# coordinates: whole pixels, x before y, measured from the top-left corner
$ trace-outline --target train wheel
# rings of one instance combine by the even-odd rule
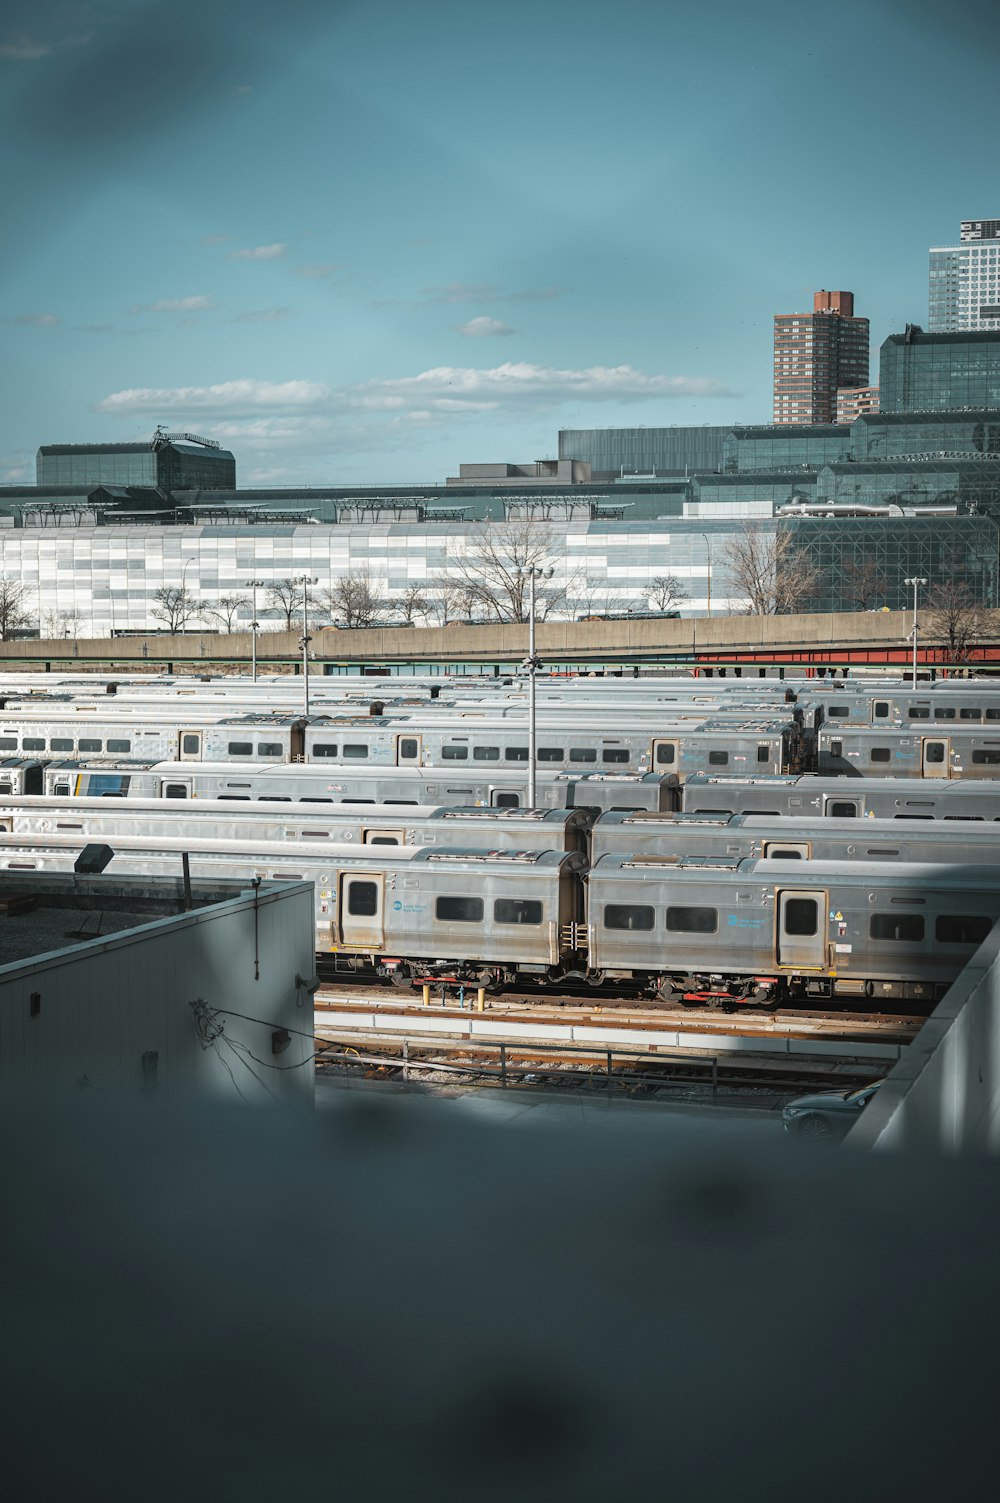
[[[587,984],[593,988],[597,988],[603,985],[606,978],[606,973],[602,970],[595,970],[587,973],[586,980]]]
[[[411,972],[409,966],[404,963],[392,968],[389,974],[392,985],[402,988],[411,986]]]
[[[668,1006],[680,1006],[679,989],[671,978],[665,977],[658,981],[655,991],[656,1000]]]

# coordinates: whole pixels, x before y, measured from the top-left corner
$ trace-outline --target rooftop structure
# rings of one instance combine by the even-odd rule
[[[880,349],[880,399],[882,413],[1000,409],[1000,324],[998,320],[996,331],[926,332],[918,325],[907,325],[904,334],[889,335]]]
[[[153,488],[165,492],[206,486],[234,487],[236,482],[235,456],[213,440],[189,433],[170,433],[159,427],[149,441],[136,443],[84,444],[47,444],[37,449],[36,477],[38,486],[68,486],[88,491],[99,485]]]
[[[929,254],[929,328],[932,333],[977,330],[1000,330],[1000,219],[963,220],[958,244],[931,248]]]

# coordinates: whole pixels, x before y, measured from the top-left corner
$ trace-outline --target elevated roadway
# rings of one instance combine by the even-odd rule
[[[554,671],[591,667],[682,665],[711,669],[786,667],[795,671],[860,667],[906,667],[911,660],[911,612],[812,614],[766,617],[740,616],[668,620],[631,619],[541,623],[537,629],[537,650],[545,668]],[[529,650],[527,625],[453,625],[442,628],[317,629],[309,645],[312,669],[316,674],[451,666],[473,671],[506,672],[516,669]],[[250,634],[187,634],[118,636],[111,639],[18,640],[0,643],[0,667],[65,671],[72,668],[155,670],[178,672],[225,668],[248,670],[252,656]],[[263,671],[300,671],[302,642],[298,631],[261,633],[258,638],[257,661]],[[917,660],[925,667],[954,667],[948,648],[931,635],[929,616],[922,612]],[[1000,665],[1000,611],[989,612],[990,630],[968,659],[974,665]]]

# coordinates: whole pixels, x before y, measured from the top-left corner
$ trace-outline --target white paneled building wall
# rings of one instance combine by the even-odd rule
[[[224,595],[246,594],[250,579],[271,583],[302,574],[317,579],[316,594],[329,590],[339,576],[368,572],[388,597],[387,616],[408,588],[417,585],[433,597],[435,581],[449,571],[449,562],[480,530],[469,524],[392,523],[366,526],[325,525],[83,526],[4,528],[0,534],[0,572],[23,583],[26,609],[49,635],[100,636],[125,630],[164,629],[154,613],[156,591],[165,586],[184,587],[201,607],[211,607]],[[746,521],[704,517],[633,523],[600,521],[537,525],[548,531],[556,585],[566,585],[569,600],[564,615],[651,607],[652,581],[663,574],[675,575],[689,595],[681,606],[682,614],[704,614],[708,605],[708,578],[711,559],[711,608],[721,612],[729,606],[725,583],[727,538]],[[266,589],[258,594],[258,618],[263,629],[284,623],[266,608]],[[249,623],[249,605],[240,615]]]

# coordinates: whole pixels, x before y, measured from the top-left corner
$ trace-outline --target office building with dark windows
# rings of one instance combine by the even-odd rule
[[[778,314],[774,319],[774,358],[773,415],[775,424],[827,424],[836,422],[838,390],[865,387],[869,384],[869,320],[855,316],[853,292],[822,290],[814,294],[813,313]]]
[[[720,470],[723,465],[723,449],[728,426],[648,427],[609,429],[565,430],[559,431],[558,448],[560,460],[576,460],[590,463],[593,480],[605,482],[621,479],[628,480],[633,476],[656,478],[685,477],[695,472]]]
[[[84,495],[100,485],[154,489],[164,493],[201,488],[234,488],[236,483],[236,466],[234,454],[213,440],[186,433],[170,433],[160,429],[147,442],[110,444],[54,444],[40,446],[36,459],[36,478],[38,487],[67,487]]]
[[[724,468],[727,473],[761,470],[778,471],[789,469],[810,468],[845,457],[850,451],[851,431],[848,425],[826,424],[774,424],[735,427],[727,434],[724,447]]]
[[[1000,408],[1000,325],[996,332],[980,331],[945,333],[927,333],[917,325],[907,325],[904,334],[889,335],[880,348],[880,396],[882,413]]]
[[[932,333],[983,330],[1000,330],[1000,219],[962,221],[958,244],[931,248],[929,255],[929,329]]]

